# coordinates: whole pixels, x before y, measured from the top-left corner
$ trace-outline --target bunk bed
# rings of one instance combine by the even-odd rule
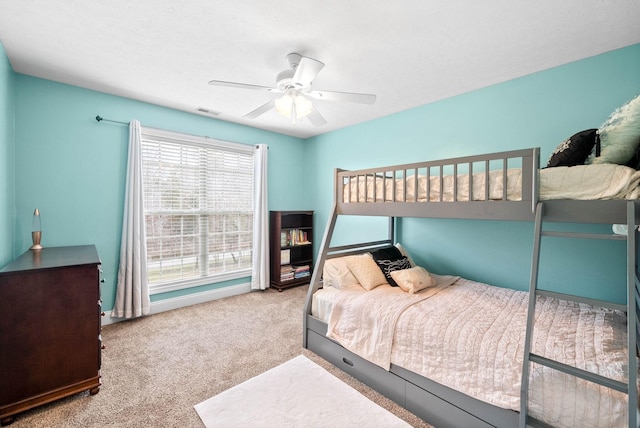
[[[551,426],[542,415],[531,416],[530,397],[540,384],[534,377],[552,370],[580,385],[588,383],[611,392],[614,407],[622,407],[624,426],[637,426],[637,372],[636,347],[638,331],[637,251],[635,226],[639,224],[640,172],[622,165],[584,165],[540,169],[539,148],[528,149],[352,171],[335,170],[334,202],[320,247],[305,305],[304,320],[304,346],[437,427],[500,427]],[[478,294],[495,292],[494,287],[460,278],[433,275],[435,286],[426,290],[428,295],[403,293],[417,301],[400,307],[398,313],[411,318],[384,318],[379,322],[390,336],[383,337],[376,331],[377,344],[366,343],[360,348],[341,337],[331,316],[340,300],[334,301],[334,296],[343,292],[332,286],[334,267],[326,270],[324,266],[395,245],[396,220],[402,217],[476,219],[532,222],[534,226],[534,242],[529,293],[510,290],[506,300],[519,302],[520,323],[508,323],[521,336],[522,352],[514,358],[520,363],[516,394],[511,406],[497,404],[434,379],[428,374],[407,368],[410,363],[398,356],[404,354],[408,345],[395,335],[400,325],[413,323],[421,313],[431,312],[446,325],[445,313],[436,311],[447,294],[441,290],[465,289]],[[537,289],[541,239],[546,236],[574,238],[626,240],[627,264],[627,305],[622,305]],[[593,307],[593,315],[605,329],[616,323],[622,324],[623,330],[610,333],[617,338],[618,360],[614,363],[626,376],[599,374],[584,361],[589,370],[538,353],[533,341],[533,332],[552,330],[542,317],[536,318],[542,306],[570,300],[568,306],[580,311]],[[381,216],[389,218],[387,239],[350,245],[332,246],[331,241],[338,216]],[[403,291],[385,284],[371,291],[351,289],[341,312],[352,307],[366,314],[361,319],[371,320],[371,313],[379,311],[380,302],[364,309],[351,302],[377,294],[392,302]],[[545,230],[547,222],[622,225],[626,232],[622,234],[595,234]],[[393,341],[397,349],[385,349],[381,358],[377,348]],[[367,336],[369,326],[361,324],[355,336]],[[590,182],[576,190],[575,182]],[[434,329],[434,317],[430,325],[422,330]],[[412,324],[408,330],[421,330]],[[592,335],[605,334],[599,330]]]

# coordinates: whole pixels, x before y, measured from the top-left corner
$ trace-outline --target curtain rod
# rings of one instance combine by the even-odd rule
[[[125,122],[108,119],[103,118],[99,115],[98,114],[95,118],[97,122],[103,121],[115,123],[126,125],[129,125],[129,123]]]
[[[125,122],[108,119],[103,118],[99,115],[98,114],[95,118],[97,122],[103,121],[121,124],[125,125],[129,125],[129,123]],[[191,135],[198,137],[207,139],[211,139],[211,137],[207,136],[202,136],[190,134]],[[238,143],[231,141],[227,141],[229,142],[237,144],[245,144],[243,143]],[[154,128],[146,127],[152,129],[156,129],[158,128]],[[255,148],[258,148],[258,145],[255,145]],[[158,130],[163,131],[165,130],[158,129]],[[267,149],[269,149],[269,147],[267,144]],[[174,131],[170,131],[168,132],[172,132]]]

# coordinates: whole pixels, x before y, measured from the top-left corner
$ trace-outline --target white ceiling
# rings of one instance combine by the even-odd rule
[[[196,109],[203,108],[219,112],[218,119],[305,138],[338,129],[636,43],[640,43],[640,2],[636,0],[383,0],[77,0],[0,0],[0,39],[15,72],[126,97],[197,114]],[[292,51],[323,61],[325,66],[313,83],[313,89],[377,94],[375,105],[365,105],[312,100],[329,124],[315,128],[306,120],[294,126],[273,110],[252,121],[241,117],[273,97],[271,93],[207,85],[212,79],[272,86],[278,73],[288,68],[285,56]],[[112,119],[128,121],[131,117],[116,117]]]

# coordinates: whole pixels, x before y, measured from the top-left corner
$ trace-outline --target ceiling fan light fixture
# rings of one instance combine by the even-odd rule
[[[275,100],[275,107],[278,112],[279,113],[284,116],[289,117],[291,116],[292,103],[293,99],[290,95],[287,94],[282,97]]]
[[[310,100],[299,94],[292,94],[288,93],[275,101],[275,107],[278,112],[285,117],[290,118],[294,121],[303,119],[311,113],[313,109],[313,106]]]
[[[312,103],[308,99],[301,95],[297,95],[294,100],[296,108],[296,114],[299,119],[303,118],[307,116],[312,112],[313,108]]]
[[[254,119],[273,109],[291,120],[291,124],[295,126],[296,122],[306,117],[313,126],[321,126],[327,123],[319,111],[315,109],[310,99],[318,99],[366,104],[373,104],[377,97],[372,94],[367,94],[318,90],[311,90],[314,79],[324,67],[324,63],[309,57],[305,57],[297,53],[290,53],[286,58],[289,63],[290,67],[277,75],[275,87],[270,87],[252,84],[217,80],[208,81],[210,85],[278,93],[284,95],[279,99],[273,98],[241,117]]]

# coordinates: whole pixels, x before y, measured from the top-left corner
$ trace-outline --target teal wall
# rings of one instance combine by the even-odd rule
[[[0,42],[0,267],[12,259],[12,253],[14,209],[14,171],[13,167],[14,149],[14,102],[15,98],[14,85],[14,74],[3,47]]]
[[[305,145],[298,139],[119,97],[22,75],[15,74],[16,89],[15,112],[16,116],[15,157],[15,235],[13,239],[13,255],[17,256],[30,247],[31,216],[36,206],[41,212],[44,246],[95,244],[102,260],[105,282],[102,292],[105,309],[110,309],[114,303],[121,231],[128,138],[128,126],[95,120],[96,115],[125,122],[138,118],[142,125],[243,143],[269,145],[269,202],[272,209],[310,209],[311,205],[308,195],[303,163],[290,161],[304,158]],[[231,285],[239,281],[152,296],[154,300]]]
[[[273,210],[314,209],[319,232],[324,229],[332,201],[332,174],[335,167],[351,169],[539,146],[543,163],[560,141],[578,131],[600,125],[614,108],[640,93],[640,45],[636,45],[357,125],[303,141],[299,139],[14,73],[0,48],[0,267],[30,246],[30,222],[34,207],[42,212],[44,246],[95,244],[102,258],[106,281],[103,290],[104,308],[111,308],[114,302],[122,214],[128,133],[127,126],[95,121],[95,115],[126,122],[138,118],[143,125],[250,144],[269,144],[269,206]],[[404,219],[398,224],[399,237],[418,262],[434,272],[457,274],[498,285],[522,289],[528,286],[532,237],[531,223],[418,219]],[[623,275],[624,245],[617,243],[583,243],[576,248],[560,242],[551,242],[542,262],[549,267],[541,277],[543,284],[560,277],[562,288],[622,302],[625,293],[617,284]],[[345,243],[384,236],[386,222],[376,218],[353,218],[339,221],[335,242]],[[582,269],[575,260],[594,259],[589,269]],[[184,291],[154,296],[156,300],[188,293]],[[231,284],[197,287],[196,292]]]
[[[313,149],[317,224],[323,228],[332,204],[333,168],[355,169],[532,147],[541,147],[541,163],[545,164],[552,151],[562,140],[581,130],[599,127],[614,109],[640,93],[640,44],[537,73],[316,137],[310,140]],[[458,275],[511,288],[526,289],[529,282],[533,228],[531,223],[421,219],[403,219],[399,224],[399,239],[423,266],[437,273]],[[566,241],[544,241],[540,283],[545,288],[558,278],[557,290],[578,292],[590,296],[625,301],[625,289],[615,285],[624,280],[625,244],[585,241],[569,247]],[[335,243],[350,243],[370,234],[371,229],[380,225],[383,237],[386,222],[369,220],[360,228],[361,219],[346,218],[338,221]],[[594,259],[584,270],[575,260]],[[608,231],[607,227],[594,229]]]

